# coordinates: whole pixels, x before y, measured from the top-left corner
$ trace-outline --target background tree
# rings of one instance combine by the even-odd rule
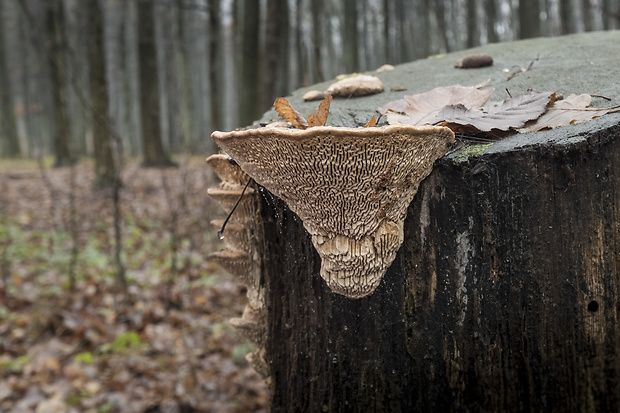
[[[260,50],[260,6],[259,2],[253,1],[245,1],[238,5],[239,23],[239,31],[242,50],[239,69],[240,73],[239,104],[239,116],[242,123],[248,124],[261,117],[262,112],[256,103],[259,99],[261,67]],[[279,51],[273,51],[266,48],[265,53],[267,58]]]
[[[14,110],[13,96],[11,92],[11,84],[6,57],[7,56],[4,32],[4,11],[5,3],[0,3],[0,88],[1,92],[0,101],[0,155],[8,157],[19,157],[21,153],[20,149]]]
[[[64,29],[65,25],[64,6],[62,0],[53,0],[49,2],[47,11],[48,55],[52,88],[52,106],[54,122],[54,131],[53,142],[55,158],[54,166],[59,167],[72,164],[75,160],[70,149],[70,125],[67,100],[67,84],[66,46]]]
[[[539,0],[520,0],[518,8],[519,26],[519,35],[522,39],[537,37],[541,36],[540,5]]]
[[[139,63],[140,93],[143,158],[143,167],[158,167],[175,166],[164,150],[162,141],[159,86],[157,56],[155,38],[154,3],[142,1],[138,3],[138,15]]]
[[[105,72],[103,33],[103,15],[98,0],[88,0],[88,15],[90,23],[90,30],[89,37],[90,45],[89,50],[91,110],[91,125],[93,137],[96,179],[96,188],[110,188],[114,186],[117,179],[120,179],[114,157],[110,132],[106,122],[109,114],[109,102]]]

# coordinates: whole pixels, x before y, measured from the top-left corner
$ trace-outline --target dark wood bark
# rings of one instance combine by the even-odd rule
[[[154,20],[154,4],[150,2],[138,2],[138,9],[139,66],[141,119],[143,151],[144,158],[142,165],[146,167],[166,167],[174,165],[164,149],[162,139],[159,99],[160,98],[158,76],[158,70],[156,50]]]
[[[320,260],[298,218],[281,201],[266,195],[261,198],[264,237],[263,274],[266,285],[266,304],[269,309],[267,360],[272,369],[273,411],[366,411],[617,411],[620,407],[620,359],[615,355],[620,348],[620,328],[617,321],[620,284],[616,276],[620,262],[620,126],[616,126],[568,148],[535,148],[515,154],[499,153],[469,162],[444,158],[421,187],[409,210],[405,228],[405,242],[379,288],[369,297],[354,301],[332,293],[319,276]]]
[[[108,119],[109,113],[109,101],[105,71],[102,11],[97,0],[89,0],[87,4],[88,11],[87,16],[89,20],[89,64],[90,68],[89,77],[91,104],[91,125],[93,136],[96,181],[95,179],[95,187],[100,189],[113,187],[119,175],[115,164],[110,132],[104,120]]]
[[[73,157],[70,148],[70,124],[68,111],[67,78],[67,67],[65,63],[65,56],[66,44],[64,32],[64,15],[63,4],[61,0],[53,0],[47,6],[47,15],[48,51],[48,55],[52,88],[52,104],[54,124],[53,140],[54,154],[55,158],[54,167],[60,167],[69,165],[75,162],[75,157]]]
[[[475,156],[456,151],[440,159],[409,207],[403,246],[375,293],[357,301],[332,293],[319,275],[320,260],[299,218],[280,200],[263,189],[257,191],[258,213],[256,236],[260,243],[261,275],[267,320],[264,352],[272,390],[273,412],[305,411],[346,412],[511,411],[618,411],[620,407],[620,306],[620,278],[620,115],[614,114],[585,124],[505,139]],[[588,51],[588,58],[596,59],[595,44],[605,44],[606,34],[514,43],[514,49],[501,45],[488,45],[482,51],[502,59],[562,50],[567,42]],[[461,84],[468,74],[425,59],[405,66],[402,71],[418,78],[424,70]],[[351,102],[351,111],[335,111],[331,121],[350,127],[376,107],[380,95]],[[561,55],[544,62],[558,67],[541,68],[537,79],[556,83],[559,73],[570,77],[575,69],[565,67]],[[607,82],[609,66],[605,63],[587,73],[602,81],[611,96],[619,96],[620,90]],[[305,110],[297,94],[288,100]],[[609,50],[598,56],[606,61]]]

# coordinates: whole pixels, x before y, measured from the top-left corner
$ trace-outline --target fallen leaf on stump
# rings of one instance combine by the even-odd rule
[[[388,103],[376,110],[383,115],[387,115],[388,124],[407,124],[416,126],[441,124],[456,132],[479,133],[491,133],[495,136],[503,136],[510,132],[531,132],[568,125],[598,117],[608,113],[620,111],[620,105],[607,108],[588,108],[591,102],[591,96],[586,94],[576,96],[572,95],[563,100],[557,100],[557,95],[552,92],[534,92],[524,95],[509,98],[499,102],[488,102],[494,88],[481,89],[487,82],[473,87],[465,87],[458,85],[436,88],[427,92],[409,96]],[[530,70],[530,66],[523,71]]]
[[[555,100],[555,94],[551,92],[545,92],[543,93],[533,93],[506,99],[500,102],[490,102],[481,109],[470,109],[461,104],[446,106],[437,113],[436,117],[440,120],[447,122],[449,127],[450,123],[463,126],[470,126],[481,132],[489,132],[494,129],[502,131],[506,131],[523,127],[528,121],[537,119],[547,111],[547,106]]]
[[[280,97],[276,99],[274,103],[274,107],[280,116],[292,124],[295,128],[300,129],[305,129],[309,126],[306,120],[298,111],[293,108],[285,98]]]
[[[481,89],[488,81],[475,86],[467,87],[459,85],[435,88],[430,91],[413,95],[404,96],[404,98],[388,103],[376,110],[381,114],[387,114],[387,119],[389,124],[399,123],[412,125],[415,126],[427,124],[434,124],[444,119],[437,118],[437,114],[446,106],[460,104],[469,109],[479,108],[483,106],[494,92],[494,88]]]
[[[282,97],[276,99],[273,106],[280,116],[292,124],[296,129],[306,129],[309,127],[324,126],[329,114],[329,110],[332,99],[332,95],[328,93],[325,93],[325,98],[320,104],[318,109],[316,110],[309,116],[308,120],[305,119],[302,114],[292,107],[286,99]]]
[[[336,97],[346,97],[353,96],[353,97],[364,96],[379,93],[384,91],[384,86],[381,80],[375,76],[365,75],[356,75],[358,76],[348,77],[343,79],[331,85],[326,91]]]
[[[573,94],[562,100],[555,101],[542,116],[535,120],[530,122],[518,130],[520,133],[535,132],[537,131],[565,126],[593,119],[611,112],[618,112],[618,106],[607,108],[588,108],[591,102],[591,95],[587,94],[577,95]]]
[[[304,101],[310,101],[321,100],[325,98],[326,93],[322,91],[316,90],[311,90],[307,92],[302,96],[302,97]]]
[[[460,68],[464,69],[469,68],[476,68],[485,67],[493,65],[493,57],[486,55],[470,55],[460,60],[455,64],[454,68]]]
[[[368,121],[364,127],[366,128],[369,127],[374,127],[376,125],[377,121],[374,115],[373,115],[369,121]]]
[[[327,118],[329,114],[329,110],[332,99],[332,95],[326,92],[324,100],[320,103],[319,108],[308,117],[308,126],[311,127],[320,126],[324,126],[326,122]]]

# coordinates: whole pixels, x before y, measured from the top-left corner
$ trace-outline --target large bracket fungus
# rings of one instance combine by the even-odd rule
[[[408,207],[418,189],[419,183],[431,172],[434,161],[450,149],[454,141],[454,133],[446,127],[427,126],[421,127],[396,125],[370,128],[316,127],[305,129],[263,128],[229,132],[213,132],[212,139],[238,163],[241,169],[261,185],[284,200],[301,219],[322,259],[320,274],[333,291],[351,298],[360,298],[372,293],[393,261],[403,240],[403,225]]]

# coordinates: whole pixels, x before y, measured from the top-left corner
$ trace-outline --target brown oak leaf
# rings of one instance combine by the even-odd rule
[[[285,98],[279,96],[274,103],[274,107],[280,116],[292,124],[295,128],[300,129],[305,129],[308,127],[308,123],[304,117],[296,110],[295,110]]]
[[[329,110],[332,99],[332,95],[328,93],[325,93],[325,97],[319,105],[318,109],[313,112],[308,118],[308,127],[324,126],[327,120],[329,114]]]

